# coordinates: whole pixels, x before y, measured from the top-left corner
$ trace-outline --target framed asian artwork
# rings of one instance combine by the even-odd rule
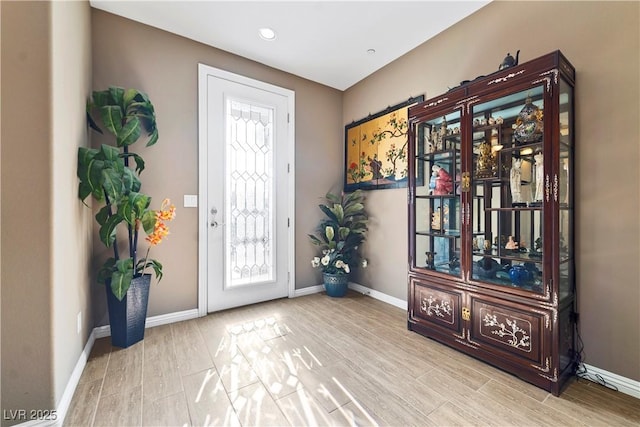
[[[420,95],[360,120],[345,126],[345,169],[344,190],[348,192],[358,189],[367,190],[407,187],[408,179],[408,108],[413,105],[424,100],[424,95]],[[423,182],[423,170],[418,170],[417,183]]]

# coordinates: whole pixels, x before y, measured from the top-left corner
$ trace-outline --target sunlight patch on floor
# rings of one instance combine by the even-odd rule
[[[368,420],[370,424],[374,426],[378,426],[378,424],[368,413],[355,398],[339,381],[339,380],[334,377],[331,378],[349,398],[353,403],[360,411],[363,416]],[[347,419],[352,420],[353,416],[349,414],[341,407],[337,408]]]
[[[319,400],[325,399],[324,405],[333,405],[332,413],[346,423],[353,426],[362,423],[377,426],[377,422],[336,377],[330,377],[337,387],[333,392],[342,392],[345,396],[336,397],[325,384],[318,384],[313,391],[317,399],[305,389],[298,376],[301,370],[311,371],[325,366],[319,358],[305,343],[305,335],[298,334],[288,335],[293,331],[281,320],[274,316],[268,316],[253,320],[225,325],[228,335],[220,339],[214,357],[230,361],[221,366],[217,366],[220,376],[229,374],[231,391],[228,395],[233,409],[228,408],[239,417],[234,420],[227,414],[224,424],[240,421],[244,425],[258,425],[269,421],[275,414],[262,412],[273,411],[272,399],[281,403],[281,409],[292,421],[308,426],[333,424],[337,420],[322,408]],[[263,385],[251,390],[240,384],[241,364],[247,362],[249,367]],[[208,383],[216,374],[215,369],[207,372],[195,401],[200,401]],[[208,413],[205,425],[222,421],[219,417],[214,420]],[[220,378],[217,387],[223,387]]]

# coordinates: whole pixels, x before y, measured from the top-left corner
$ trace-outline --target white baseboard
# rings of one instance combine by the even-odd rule
[[[373,298],[384,302],[407,311],[407,301],[393,297],[383,293],[367,287],[361,285],[353,282],[349,282],[349,288],[365,295],[371,296]]]
[[[323,285],[315,285],[317,286],[312,286],[299,289],[295,289],[293,297],[297,297],[309,295],[317,293],[324,291],[324,289]]]
[[[160,315],[147,318],[145,328],[149,328],[167,324],[175,323],[177,322],[194,319],[199,317],[199,313],[197,308],[194,309]]]
[[[96,339],[110,336],[110,327],[109,325],[105,325],[103,326],[95,327],[93,331],[94,334]]]
[[[67,383],[61,399],[57,406],[57,413],[58,421],[55,425],[61,425],[66,415],[71,403],[73,396],[82,374],[96,339],[95,329],[93,330],[89,336],[89,337]]]
[[[192,319],[199,317],[199,312],[197,308],[189,310],[150,317],[146,319],[145,329],[162,325],[169,324]],[[95,339],[110,336],[110,329],[109,325],[105,325],[94,328]]]
[[[640,382],[621,376],[587,364],[582,364],[578,371],[583,373],[579,375],[582,378],[601,384],[603,383],[597,378],[599,377],[607,383],[605,384],[613,386],[620,392],[631,396],[640,399]]]
[[[406,310],[408,306],[406,301],[393,297],[383,293],[364,286],[354,282],[349,282],[349,288],[355,291],[371,297],[402,309]],[[324,291],[324,285],[317,285],[295,290],[293,297],[297,297],[319,293]]]

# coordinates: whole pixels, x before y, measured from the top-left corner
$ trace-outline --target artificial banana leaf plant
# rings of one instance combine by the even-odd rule
[[[162,277],[162,264],[156,260],[148,259],[148,254],[142,259],[137,258],[138,238],[141,228],[147,235],[147,240],[152,244],[168,233],[163,221],[172,219],[176,209],[163,204],[163,209],[157,211],[150,209],[151,197],[141,192],[140,175],[145,168],[145,163],[141,156],[131,151],[132,146],[141,139],[146,139],[146,146],[152,146],[159,140],[154,107],[146,94],[137,90],[110,86],[107,90],[93,92],[92,97],[87,104],[87,121],[92,130],[102,134],[106,131],[112,137],[113,145],[103,144],[98,148],[79,147],[77,159],[77,175],[79,179],[79,198],[84,202],[89,196],[101,205],[95,217],[99,227],[99,238],[106,246],[113,249],[113,256],[106,260],[98,273],[98,283],[110,284],[113,293],[120,301],[124,298],[133,278],[142,275],[146,268],[152,268],[159,281]],[[127,252],[122,254],[118,243],[118,232],[119,228],[126,228]],[[163,236],[153,235],[160,232]]]

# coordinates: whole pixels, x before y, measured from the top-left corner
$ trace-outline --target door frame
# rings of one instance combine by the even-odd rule
[[[288,166],[287,189],[288,193],[287,212],[289,220],[287,234],[288,256],[287,262],[288,272],[288,298],[295,296],[295,149],[295,92],[291,90],[199,63],[198,68],[198,315],[202,317],[208,315],[207,298],[208,293],[207,280],[208,276],[207,271],[208,253],[207,236],[209,224],[209,216],[208,209],[209,205],[207,188],[208,184],[207,167],[208,152],[207,141],[207,77],[211,76],[250,86],[287,97],[289,131],[287,138],[287,160]]]

